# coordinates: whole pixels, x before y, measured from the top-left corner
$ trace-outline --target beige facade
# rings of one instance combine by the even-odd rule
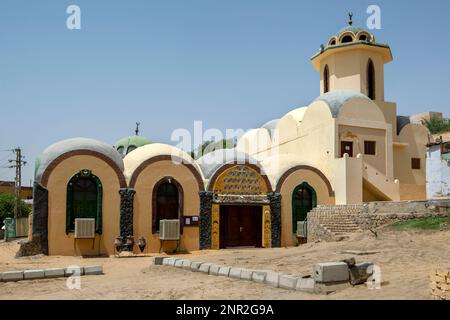
[[[318,85],[321,95],[308,105],[300,107],[245,134],[238,141],[235,149],[213,151],[195,161],[186,153],[172,146],[155,143],[137,136],[124,139],[114,148],[98,141],[80,138],[63,141],[49,147],[37,161],[36,182],[44,200],[48,199],[48,210],[42,203],[34,209],[35,218],[33,240],[40,241],[49,254],[74,255],[115,254],[118,240],[145,238],[147,243],[146,252],[172,251],[178,246],[179,250],[215,249],[238,246],[274,247],[295,245],[297,241],[295,231],[297,222],[305,219],[308,211],[320,204],[357,204],[374,201],[421,200],[426,198],[425,185],[426,145],[429,141],[429,132],[423,125],[411,123],[408,117],[398,116],[396,103],[384,101],[384,65],[393,60],[389,46],[377,43],[369,32],[350,25],[328,40],[328,45],[311,59],[313,67],[320,73]],[[75,240],[72,233],[67,231],[75,215],[72,202],[79,206],[84,194],[70,194],[69,182],[81,170],[88,170],[97,181],[97,212],[92,205],[90,211],[102,215],[102,230],[93,239]],[[181,220],[182,230],[179,243],[160,242],[158,222],[166,216]],[[140,252],[136,245],[130,249],[135,253]],[[99,207],[99,193],[103,202]],[[44,240],[48,234],[48,245]]]

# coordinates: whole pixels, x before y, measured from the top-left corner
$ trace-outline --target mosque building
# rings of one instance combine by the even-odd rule
[[[182,250],[216,249],[245,246],[265,248],[296,245],[296,222],[304,220],[311,209],[322,204],[358,204],[375,201],[421,200],[426,198],[425,158],[429,132],[422,124],[409,123],[409,117],[398,116],[396,104],[384,100],[384,65],[392,61],[393,57],[389,45],[378,43],[370,32],[353,25],[350,18],[349,25],[330,38],[311,59],[313,67],[320,75],[320,96],[308,105],[294,109],[280,118],[268,122],[260,128],[249,131],[239,139],[234,149],[217,150],[195,160],[187,153],[171,145],[151,142],[137,134],[118,141],[114,147],[92,139],[78,138],[61,141],[50,146],[37,158],[35,175],[32,243],[39,246],[43,253],[51,255],[113,255],[116,251],[115,240],[132,237],[145,239],[148,252],[157,252],[161,249],[159,221],[163,219],[179,219],[181,236],[179,245]],[[77,218],[95,218],[95,239],[74,239],[74,225]],[[173,243],[163,244],[163,250],[172,249]]]

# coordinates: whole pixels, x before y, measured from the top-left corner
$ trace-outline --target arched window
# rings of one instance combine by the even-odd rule
[[[136,146],[132,145],[130,145],[127,149],[127,154],[128,154],[137,148]]]
[[[332,46],[336,45],[336,40],[333,39],[330,43],[331,47]]]
[[[171,177],[166,177],[159,181],[154,187],[152,201],[153,199],[152,229],[153,233],[159,232],[159,228],[160,220],[167,219],[180,219],[181,233],[182,231],[182,215],[183,191],[181,185],[176,180]]]
[[[98,177],[92,174],[91,170],[83,169],[70,179],[67,188],[67,198],[66,221],[66,234],[74,232],[75,226],[75,219],[80,218],[92,218],[96,220],[95,229],[97,233],[102,234],[102,185]]]
[[[341,41],[341,43],[349,43],[353,41],[353,39],[351,35],[347,35],[343,37]]]
[[[359,36],[359,40],[362,41],[366,41],[367,39],[367,35],[363,34]]]
[[[367,67],[367,94],[370,99],[375,100],[375,70],[374,65],[371,59],[369,59]]]
[[[317,199],[315,190],[305,181],[294,189],[292,196],[292,225],[293,233],[296,233],[297,229],[297,221],[304,221],[307,217],[307,213],[317,206]]]
[[[329,69],[327,64],[324,69],[323,79],[324,85],[324,93],[330,92],[329,91]]]

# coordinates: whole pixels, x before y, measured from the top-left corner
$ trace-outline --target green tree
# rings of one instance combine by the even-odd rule
[[[3,222],[5,218],[10,217],[14,217],[14,211],[16,198],[15,195],[11,194],[4,193],[0,193],[0,226],[3,226]],[[20,207],[21,217],[27,217],[31,211],[29,207],[21,200],[21,201]]]
[[[425,125],[427,127],[431,134],[437,134],[445,132],[450,131],[450,122],[446,120],[436,116],[432,116],[431,115],[430,120],[424,119]]]

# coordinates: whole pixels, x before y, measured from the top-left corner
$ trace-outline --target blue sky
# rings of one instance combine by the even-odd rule
[[[28,184],[33,175],[34,158],[47,146],[59,140],[78,136],[94,138],[112,144],[121,137],[132,134],[136,120],[142,122],[141,134],[157,142],[170,143],[171,132],[178,127],[192,130],[194,120],[203,120],[203,128],[254,128],[273,118],[278,118],[294,108],[308,104],[319,95],[319,76],[310,65],[310,58],[329,37],[347,24],[347,12],[353,11],[355,24],[365,27],[367,5],[375,4],[381,7],[382,29],[373,31],[379,42],[390,44],[395,59],[385,69],[386,100],[398,102],[398,114],[411,114],[429,110],[440,111],[449,116],[449,103],[443,94],[450,91],[449,28],[450,2],[445,0],[411,1],[384,1],[190,0],[103,1],[99,0],[44,0],[38,1],[0,0],[0,150],[20,145],[29,163],[24,169],[24,184]],[[81,7],[82,30],[66,29],[67,8],[71,3]],[[0,180],[12,179],[14,172],[1,167]],[[13,154],[0,151],[0,166]]]

